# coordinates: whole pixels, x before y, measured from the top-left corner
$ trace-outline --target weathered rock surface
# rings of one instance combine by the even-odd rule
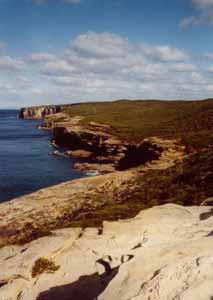
[[[161,148],[164,144],[164,148],[159,159],[150,162],[138,168],[122,171],[117,171],[107,174],[88,178],[78,179],[40,190],[36,192],[5,203],[1,204],[0,215],[0,246],[17,243],[21,243],[35,238],[41,235],[46,234],[45,230],[50,230],[65,227],[71,221],[78,220],[87,214],[103,207],[120,203],[127,201],[135,191],[137,187],[137,180],[139,175],[142,181],[143,176],[147,171],[157,169],[166,169],[172,166],[184,157],[184,153],[171,141],[165,140],[163,144],[161,139]],[[156,142],[159,139],[152,139],[152,143]],[[90,165],[88,171],[91,169],[94,171]],[[173,144],[174,148],[171,147]]]
[[[19,115],[20,118],[27,119],[42,119],[46,117],[47,116],[59,113],[67,106],[65,105],[50,105],[48,106],[35,106],[31,107],[21,108]]]
[[[123,221],[111,222],[105,222],[102,231],[95,229],[63,229],[52,232],[51,236],[41,238],[22,246],[8,246],[0,249],[0,300],[7,300],[90,300],[167,300],[180,299],[178,300],[212,299],[213,293],[213,239],[212,235],[213,217],[212,207],[184,207],[172,204],[155,207],[141,212],[135,218]],[[42,257],[55,263],[60,268],[52,274],[44,272],[33,279],[31,272],[36,260]]]
[[[66,148],[66,154],[73,156],[74,158],[78,160],[75,166],[77,170],[88,172],[88,171],[97,172],[101,174],[109,173],[116,170],[124,170],[144,164],[159,159],[165,151],[178,152],[183,156],[185,149],[178,140],[169,140],[152,137],[144,140],[140,143],[134,144],[128,142],[120,139],[112,133],[112,129],[110,125],[106,124],[102,124],[95,122],[83,123],[84,117],[80,116],[76,116],[70,117],[64,109],[67,106],[43,106],[39,107],[23,108],[20,112],[20,117],[25,118],[42,119],[44,120],[43,124],[38,127],[41,129],[53,131],[52,145],[58,147],[62,147]]]
[[[82,150],[78,149],[80,150],[70,151],[66,151],[65,154],[69,156],[71,156],[77,158],[88,158],[92,156],[92,152],[84,150]]]
[[[105,163],[107,164],[101,163],[96,163],[78,162],[74,164],[74,168],[80,171],[88,173],[101,174],[105,174],[110,173],[115,171],[114,165],[113,164]]]
[[[37,236],[42,229],[60,228],[66,226],[67,222],[81,216],[86,212],[95,210],[107,204],[114,203],[124,198],[123,195],[135,188],[134,184],[137,173],[136,171],[125,171],[123,172],[116,172],[109,174],[98,176],[74,180],[51,187],[43,189],[29,195],[24,196],[5,203],[1,204],[0,215],[0,246],[7,244],[16,243],[28,239],[30,240]]]
[[[118,138],[110,133],[109,127],[104,124],[100,124],[92,122],[92,125],[86,126],[81,123],[82,118],[77,116],[71,119],[67,122],[53,122],[52,125],[54,138],[53,139],[54,144],[68,149],[68,153],[73,154],[76,159],[76,154],[81,153],[91,153],[87,157],[84,155],[78,157],[86,159],[77,163],[75,167],[82,171],[95,170],[101,173],[108,173],[114,170],[124,170],[144,164],[159,159],[166,152],[171,152],[171,156],[175,153],[179,153],[182,157],[186,148],[176,140],[168,140],[154,137],[143,140],[140,144],[132,144]]]

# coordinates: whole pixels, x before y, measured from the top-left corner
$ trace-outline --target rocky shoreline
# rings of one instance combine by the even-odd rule
[[[60,122],[53,121],[56,115],[54,113],[52,118],[47,117],[41,127],[53,131],[53,139],[52,143],[57,146],[61,146],[66,148],[66,154],[79,159],[75,166],[80,170],[88,172],[94,172],[90,175],[105,174],[99,176],[91,177],[75,180],[44,189],[29,195],[24,196],[2,204],[0,214],[2,221],[0,225],[0,246],[27,242],[46,234],[50,231],[55,229],[78,224],[78,221],[85,218],[87,224],[98,226],[102,226],[102,218],[94,219],[94,213],[97,209],[101,210],[111,206],[121,205],[126,202],[137,189],[137,180],[142,177],[151,170],[162,170],[167,169],[182,161],[186,156],[185,147],[175,140],[169,140],[153,137],[145,140],[139,144],[134,145],[118,139],[109,133],[109,127],[102,124],[90,124],[89,128],[79,124],[81,117],[76,116],[66,121]],[[130,209],[129,215],[132,216],[138,212],[138,207]],[[63,117],[60,112],[56,119]],[[90,214],[92,216],[90,224]]]
[[[40,107],[36,108],[23,109],[25,113],[24,115],[20,114],[22,118],[32,118],[32,110],[36,119],[40,118],[44,115],[42,124],[38,126],[39,129],[52,131],[53,137],[51,144],[55,147],[62,147],[66,149],[64,155],[74,158],[76,161],[74,168],[84,172],[90,172],[93,174],[105,174],[120,170],[125,170],[142,165],[160,158],[163,152],[169,149],[175,152],[179,152],[181,156],[185,156],[185,147],[177,140],[170,140],[155,138],[149,138],[145,139],[140,143],[130,143],[124,140],[119,139],[118,137],[111,133],[111,129],[109,125],[92,122],[86,125],[82,122],[83,118],[80,116],[69,117],[61,111],[63,107],[58,108],[56,107]],[[52,152],[55,155],[62,155],[58,150]],[[55,113],[58,109],[60,112]]]
[[[191,206],[185,207],[174,204],[166,204],[169,193],[161,183],[171,176],[169,183],[176,185],[175,190],[192,194],[189,169],[198,161],[200,176],[194,180],[199,185],[199,190],[194,192],[196,204],[212,205],[212,198],[205,200],[209,192],[203,192],[206,183],[211,184],[211,149],[197,157],[191,157],[179,140],[151,137],[134,144],[119,139],[111,133],[111,128],[107,125],[93,122],[85,126],[81,117],[77,116],[71,118],[60,112],[44,107],[37,110],[29,108],[25,113],[24,117],[40,119],[41,114],[46,114],[40,129],[53,131],[53,147],[66,147],[65,155],[75,157],[78,161],[76,167],[84,171],[101,173],[101,175],[78,179],[43,189],[0,205],[0,300],[125,300],[172,300],[211,299],[213,274],[212,269],[212,233],[213,215],[211,206]],[[150,190],[159,185],[158,202],[164,205],[147,208],[156,205]],[[178,184],[184,188],[180,190],[176,188]],[[145,199],[141,196],[145,191]],[[177,203],[181,195],[177,195]],[[204,182],[199,182],[201,177]],[[182,185],[186,182],[186,188]],[[172,177],[173,172],[176,176]]]

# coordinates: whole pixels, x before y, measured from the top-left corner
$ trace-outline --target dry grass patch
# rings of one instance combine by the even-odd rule
[[[42,257],[35,261],[35,263],[32,269],[32,273],[31,273],[33,278],[38,276],[39,275],[43,273],[53,273],[59,269],[60,267],[56,265],[55,264],[53,261],[47,259]]]

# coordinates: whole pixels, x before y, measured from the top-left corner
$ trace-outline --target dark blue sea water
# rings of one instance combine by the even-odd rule
[[[70,158],[66,158],[61,156],[55,156],[49,155],[53,150],[53,149],[49,142],[51,139],[51,133],[49,132],[39,130],[35,127],[39,124],[39,121],[22,120],[18,118],[18,111],[13,110],[0,110],[0,202],[6,201],[19,196],[30,193],[41,188],[53,185],[62,182],[76,178],[83,177],[83,174],[73,169],[73,162]]]

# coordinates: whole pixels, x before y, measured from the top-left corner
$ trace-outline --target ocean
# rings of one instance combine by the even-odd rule
[[[22,195],[28,194],[36,190],[73,179],[85,176],[80,172],[74,169],[73,168],[74,161],[72,159],[61,156],[54,156],[49,154],[54,150],[50,144],[51,136],[51,132],[39,130],[35,127],[41,122],[34,120],[25,120],[19,119],[17,110],[0,110],[0,203]]]

